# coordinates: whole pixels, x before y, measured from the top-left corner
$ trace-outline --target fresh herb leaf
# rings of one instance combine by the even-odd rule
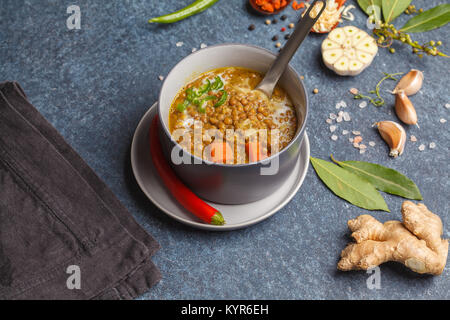
[[[332,160],[343,168],[363,178],[372,184],[377,189],[384,192],[400,196],[408,199],[421,200],[423,199],[419,190],[415,183],[404,175],[393,169],[376,164],[360,161],[337,161],[331,156]]]
[[[343,199],[359,207],[370,210],[381,210],[390,212],[385,201],[381,195],[371,183],[355,174],[332,163],[327,161],[311,157],[310,160],[318,176],[331,191]]]
[[[405,32],[412,33],[429,31],[443,26],[450,22],[450,4],[442,4],[423,12],[412,18],[400,29],[401,32]]]
[[[406,10],[410,4],[412,0],[382,0],[382,9],[385,23],[389,23],[391,22]]]
[[[363,11],[369,16],[371,16],[373,13],[374,15],[374,8],[377,7],[381,10],[382,4],[382,0],[357,0],[358,4]]]

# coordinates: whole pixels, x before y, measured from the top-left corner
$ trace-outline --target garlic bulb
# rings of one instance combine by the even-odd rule
[[[354,76],[362,72],[367,67],[370,65],[378,50],[378,49],[375,39],[370,36],[365,32],[353,26],[345,26],[347,27],[337,28],[330,32],[322,44],[322,54],[323,60],[326,66],[340,75],[349,75]]]

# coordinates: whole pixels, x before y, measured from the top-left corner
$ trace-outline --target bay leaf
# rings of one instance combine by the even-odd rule
[[[337,161],[331,156],[332,160],[343,168],[363,178],[372,184],[377,189],[381,191],[403,197],[408,199],[421,200],[423,199],[419,189],[413,181],[404,175],[393,169],[382,166],[378,164],[360,161]]]
[[[406,10],[412,1],[413,0],[382,0],[382,8],[384,19],[385,22],[388,23],[392,22],[392,21]]]
[[[373,14],[373,12],[370,8],[371,6],[376,7],[378,7],[381,11],[382,4],[382,0],[357,0],[358,4],[363,11],[369,16]]]
[[[412,18],[399,30],[402,32],[406,32],[410,33],[421,32],[429,31],[440,27],[445,25],[450,22],[450,4],[442,4],[423,12]]]
[[[390,212],[385,201],[381,195],[372,184],[357,175],[330,162],[321,159],[310,157],[310,160],[314,169],[319,177],[332,192],[343,199],[359,207],[370,210],[381,210]]]

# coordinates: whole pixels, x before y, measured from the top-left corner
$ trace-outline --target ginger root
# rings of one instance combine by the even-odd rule
[[[448,240],[441,239],[443,228],[441,219],[430,211],[422,204],[417,205],[409,201],[405,201],[401,208],[403,223],[399,221],[389,221],[383,224],[370,215],[362,215],[353,220],[348,220],[348,225],[356,242],[348,245],[341,253],[341,259],[338,264],[338,269],[343,271],[356,270],[367,270],[388,261],[398,261],[417,273],[426,273],[437,275],[442,273],[446,264],[448,252]]]

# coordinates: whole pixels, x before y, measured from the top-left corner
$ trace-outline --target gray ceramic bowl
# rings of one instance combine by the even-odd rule
[[[231,66],[248,68],[263,73],[267,72],[276,55],[265,49],[254,46],[238,44],[223,44],[206,48],[189,55],[176,65],[165,79],[159,96],[158,113],[161,124],[160,137],[166,157],[177,174],[191,190],[201,197],[212,202],[228,204],[241,204],[259,200],[273,193],[289,175],[293,170],[299,156],[300,145],[303,138],[308,112],[308,101],[305,88],[299,76],[293,68],[289,66],[281,78],[279,84],[288,94],[296,107],[297,115],[299,120],[297,133],[294,138],[286,148],[262,162],[235,165],[229,164],[218,164],[203,160],[187,152],[185,153],[190,159],[190,163],[174,164],[170,157],[173,151],[177,152],[181,150],[180,146],[172,139],[168,125],[169,111],[172,101],[181,88],[202,73],[218,68]],[[278,162],[278,169],[275,174],[260,174],[264,172],[273,172],[272,168],[276,167]]]

